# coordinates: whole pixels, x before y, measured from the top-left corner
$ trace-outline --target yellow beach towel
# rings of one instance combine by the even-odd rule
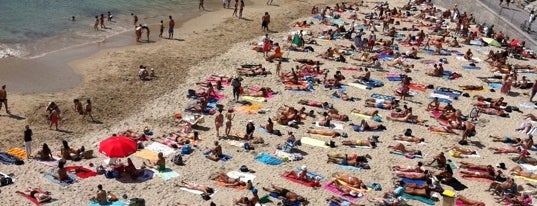
[[[248,114],[255,114],[261,109],[261,105],[257,104],[253,104],[251,105],[241,106],[235,107],[235,110],[239,112],[242,112]]]
[[[302,137],[300,140],[302,144],[306,144],[308,145],[320,147],[324,148],[328,148],[330,147],[326,145],[324,141],[308,137]]]
[[[21,148],[11,148],[6,151],[6,153],[10,154],[20,159],[26,159],[27,155],[25,150]]]
[[[256,102],[265,102],[267,101],[265,97],[260,97],[246,96],[242,96],[242,99]]]
[[[537,182],[537,179],[533,179],[521,176],[514,175],[516,176],[513,177],[517,178],[527,180],[525,181]]]
[[[149,160],[154,160],[152,161],[158,160],[158,154],[155,152],[147,149],[143,149],[143,150],[138,151],[132,155]]]

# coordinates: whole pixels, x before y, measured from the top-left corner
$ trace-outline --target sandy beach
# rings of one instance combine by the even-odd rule
[[[479,158],[452,158],[444,147],[456,146],[461,134],[440,135],[431,133],[426,126],[387,120],[390,110],[380,110],[383,125],[388,129],[381,132],[354,132],[350,123],[359,124],[362,118],[351,114],[352,109],[375,110],[364,106],[364,101],[374,93],[392,95],[402,82],[386,80],[387,73],[403,73],[400,69],[388,66],[389,61],[382,61],[382,70],[371,72],[371,78],[383,81],[384,86],[368,90],[345,86],[348,95],[360,99],[354,102],[333,98],[334,91],[317,84],[313,93],[297,93],[286,90],[281,80],[275,73],[276,63],[266,61],[262,53],[253,51],[252,47],[262,41],[264,33],[260,27],[261,16],[267,11],[271,14],[269,37],[284,48],[291,45],[286,39],[291,32],[303,30],[314,35],[305,37],[315,39],[319,45],[311,45],[315,52],[299,52],[282,49],[284,57],[290,60],[282,63],[282,72],[290,72],[298,63],[293,59],[314,59],[322,62],[321,69],[329,69],[329,78],[341,67],[359,68],[359,62],[348,57],[346,63],[327,60],[316,56],[341,44],[349,46],[354,42],[345,39],[323,40],[316,38],[320,32],[333,28],[322,24],[311,16],[311,6],[332,7],[338,2],[323,0],[301,1],[282,0],[269,7],[263,2],[246,1],[243,20],[231,17],[233,10],[225,9],[207,12],[184,23],[176,29],[175,40],[159,39],[155,42],[102,50],[86,58],[75,60],[69,63],[75,72],[62,74],[60,79],[54,75],[35,77],[31,72],[9,73],[26,81],[41,81],[44,88],[48,82],[61,81],[68,84],[80,76],[82,83],[79,87],[61,92],[23,94],[11,93],[7,87],[11,116],[5,114],[4,107],[0,112],[1,151],[16,147],[23,148],[23,127],[28,124],[33,130],[33,153],[37,152],[43,143],[48,143],[54,154],[60,150],[61,140],[67,140],[72,148],[84,147],[88,150],[94,150],[95,158],[79,161],[68,161],[66,166],[83,166],[93,170],[107,158],[98,152],[99,142],[115,133],[119,133],[128,129],[140,132],[146,127],[151,129],[155,137],[178,131],[174,118],[175,113],[188,114],[184,110],[195,100],[187,98],[188,89],[198,90],[196,83],[203,82],[211,75],[237,75],[236,69],[245,64],[260,64],[273,74],[265,76],[243,77],[242,87],[249,88],[255,86],[269,87],[278,93],[263,102],[249,101],[265,112],[249,114],[236,110],[231,134],[244,133],[246,125],[250,119],[258,126],[266,124],[268,118],[273,118],[279,114],[279,108],[286,105],[301,109],[300,99],[331,103],[342,114],[349,115],[349,122],[333,121],[344,126],[342,130],[349,135],[345,138],[316,137],[307,133],[320,117],[308,117],[296,128],[275,124],[275,129],[282,131],[283,137],[266,134],[256,130],[253,136],[264,138],[265,145],[255,145],[255,150],[246,152],[242,148],[228,144],[228,137],[220,140],[224,153],[233,157],[225,162],[214,162],[204,157],[203,153],[212,147],[217,138],[214,126],[215,115],[205,115],[205,122],[195,128],[201,138],[192,154],[184,157],[187,165],[178,166],[169,161],[174,155],[166,156],[166,166],[180,175],[164,182],[158,175],[144,182],[128,183],[101,175],[80,180],[65,187],[53,183],[42,176],[57,169],[30,159],[20,166],[0,164],[0,173],[14,174],[15,184],[0,187],[0,205],[32,205],[30,201],[15,193],[29,187],[39,187],[52,193],[53,202],[49,205],[88,205],[90,197],[95,194],[97,185],[102,184],[104,189],[120,196],[126,194],[129,198],[144,198],[147,205],[175,205],[179,203],[195,205],[208,205],[211,201],[219,205],[232,205],[233,200],[245,196],[252,197],[250,190],[239,190],[216,185],[208,176],[217,172],[237,171],[243,164],[256,171],[253,186],[259,190],[259,197],[269,193],[261,189],[273,185],[284,187],[308,199],[310,205],[328,205],[326,199],[335,194],[322,188],[313,188],[294,183],[281,177],[282,173],[306,165],[309,170],[325,177],[320,184],[327,184],[335,173],[357,176],[367,184],[380,183],[383,191],[369,191],[355,201],[360,205],[373,205],[368,199],[377,198],[392,190],[394,180],[398,179],[390,167],[396,165],[416,165],[418,161],[427,163],[442,150],[447,158],[458,164],[462,161],[478,164],[490,164],[494,166],[502,161],[508,169],[518,165],[503,154],[494,154],[488,147],[507,147],[505,143],[493,142],[490,136],[528,137],[514,130],[526,121],[522,116],[533,111],[518,104],[527,103],[531,90],[514,88],[509,95],[489,91],[489,85],[478,78],[492,76],[490,64],[484,61],[476,63],[480,70],[462,69],[470,63],[455,55],[439,56],[424,53],[420,47],[417,60],[406,59],[407,63],[416,67],[408,74],[414,83],[459,89],[459,85],[482,85],[485,90],[468,92],[470,96],[479,95],[492,98],[504,97],[509,105],[518,106],[523,113],[511,112],[508,118],[481,114],[475,124],[477,135],[468,139],[469,145],[460,147],[478,151]],[[272,154],[278,145],[284,144],[288,132],[293,132],[297,139],[307,137],[336,143],[336,149],[303,144],[294,148],[305,158],[272,166],[253,160],[261,152]],[[408,148],[422,150],[423,158],[409,159],[402,156],[392,155],[387,147],[399,143],[391,137],[403,134],[410,127],[414,136],[425,138],[425,144],[409,144]],[[327,155],[333,153],[371,155],[370,168],[357,171],[348,170],[326,162]],[[454,176],[468,188],[456,193],[491,205],[499,205],[486,190],[488,183],[463,179],[459,173],[462,169],[454,169]],[[439,124],[426,109],[434,89],[420,91],[400,104],[413,108],[413,114],[426,121],[426,125],[435,126]],[[182,181],[192,182],[214,188],[218,191],[208,201],[204,201],[199,195],[180,190],[176,185]],[[62,110],[61,131],[50,130],[45,118],[45,107],[50,100],[56,102]],[[426,75],[432,70],[431,64],[423,64],[422,59],[436,62],[441,58],[446,58],[445,69],[458,73],[463,77],[452,80]],[[74,98],[93,100],[95,122],[84,120],[71,107]],[[351,148],[340,143],[346,140],[365,140],[374,135],[380,136],[379,147],[374,149]],[[460,48],[443,47],[465,53],[469,48],[479,60],[485,60],[489,50],[500,50],[495,47],[480,47],[462,44]],[[453,101],[453,106],[468,116],[476,101],[473,97],[462,97]],[[243,105],[234,101],[231,87],[225,86],[222,91],[224,98],[216,103],[237,110]],[[155,69],[158,78],[150,81],[140,81],[136,75],[140,64]],[[352,83],[352,75],[360,75],[365,72],[340,70],[346,78],[343,83]],[[525,61],[509,58],[509,64],[535,64],[535,58]],[[392,38],[382,35],[382,27],[377,27],[377,43]],[[515,182],[527,190],[532,190],[526,183],[532,182],[517,178]],[[303,21],[313,22],[309,28],[294,27],[295,23]],[[403,7],[407,1],[397,0],[390,3],[390,7]],[[342,12],[341,19],[349,24],[352,12]],[[360,7],[360,12],[370,11],[376,4],[368,2],[365,7]],[[141,166],[143,158],[131,156],[135,166]],[[325,112],[319,108],[305,106],[306,111]],[[412,22],[402,22],[396,28],[411,27]],[[412,47],[399,45],[400,52],[407,52]],[[408,200],[409,205],[424,205],[420,201]],[[276,205],[280,200],[271,197],[272,202],[263,205]],[[406,35],[418,32],[398,31]],[[527,74],[531,83],[536,77]],[[51,73],[67,71],[59,68]],[[427,168],[434,172],[441,171],[435,168]],[[436,204],[442,205],[442,196]],[[369,38],[370,30],[363,36]],[[444,184],[444,189],[454,190]],[[426,7],[418,5],[418,11]],[[147,147],[153,141],[145,141]],[[432,31],[424,28],[426,34]],[[151,37],[156,39],[157,31]],[[509,177],[509,170],[503,170]]]

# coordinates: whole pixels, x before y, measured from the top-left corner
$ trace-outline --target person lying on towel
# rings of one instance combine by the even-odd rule
[[[210,179],[224,183],[225,183],[225,186],[229,187],[246,186],[246,182],[243,181],[238,178],[233,178],[224,173],[219,173],[214,177]]]
[[[271,72],[270,71],[266,71],[266,68],[262,67],[257,67],[253,68],[238,68],[237,71],[239,75],[248,76],[266,75],[271,74]]]
[[[307,202],[307,199],[301,196],[294,192],[292,192],[287,189],[280,187],[275,186],[271,184],[271,188],[267,188],[263,187],[263,191],[264,190],[268,192],[277,194],[280,197],[284,198],[284,200],[287,204],[285,205],[294,205],[299,202],[302,203]]]
[[[337,180],[343,182],[347,184],[351,187],[357,189],[367,189],[367,185],[361,180],[357,177],[344,174],[337,174],[337,173],[332,176]]]
[[[416,164],[418,165],[412,166],[396,165],[391,168],[395,171],[402,172],[407,172],[422,173],[426,170],[422,162],[421,161]]]
[[[396,101],[383,100],[379,100],[371,98],[365,100],[365,107],[377,108],[382,109],[393,109],[398,106],[398,102]]]
[[[30,197],[35,199],[40,203],[48,202],[48,201],[52,200],[51,196],[48,195],[46,191],[44,191],[40,188],[29,188],[24,191],[25,192],[17,191],[15,192],[24,196]]]
[[[324,136],[326,136],[334,138],[339,136],[346,137],[347,135],[346,133],[342,132],[341,133],[334,130],[328,129],[309,129],[308,128],[307,133],[312,134],[316,134]]]
[[[422,155],[422,152],[420,150],[416,150],[405,148],[405,146],[401,143],[399,143],[394,146],[388,146],[389,149],[392,149],[392,151],[399,152],[400,152],[406,155]]]
[[[213,188],[201,185],[194,183],[190,183],[183,181],[182,180],[180,184],[176,184],[177,187],[181,187],[193,190],[195,190],[203,192],[203,194],[208,195],[214,194],[215,190]]]

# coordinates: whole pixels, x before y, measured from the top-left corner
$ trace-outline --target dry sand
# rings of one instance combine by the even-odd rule
[[[251,43],[260,41],[263,34],[258,26],[262,13],[268,11],[272,17],[271,29],[282,32],[269,34],[275,41],[281,43],[296,20],[307,16],[312,4],[332,5],[336,2],[318,0],[309,2],[293,1],[276,2],[280,6],[265,6],[263,2],[253,4],[247,1],[244,16],[253,21],[245,21],[229,18],[231,9],[208,13],[185,23],[176,36],[184,41],[161,40],[154,44],[140,45],[103,51],[71,64],[84,76],[84,84],[79,88],[71,91],[52,94],[21,95],[11,94],[9,103],[15,105],[12,110],[20,119],[1,116],[0,122],[3,139],[0,148],[20,147],[22,143],[22,129],[25,124],[33,125],[35,135],[34,150],[43,142],[48,142],[54,151],[59,151],[61,138],[68,140],[73,148],[83,146],[97,150],[96,144],[113,133],[128,129],[141,131],[147,125],[158,136],[176,130],[173,125],[172,115],[183,110],[192,101],[186,98],[187,88],[197,88],[193,83],[202,81],[210,74],[235,75],[235,68],[243,64],[262,64],[272,72],[276,66],[265,61],[261,54],[251,50]],[[256,131],[256,135],[263,137],[269,145],[256,148],[255,152],[240,152],[239,148],[222,143],[224,153],[234,156],[232,160],[226,163],[208,161],[202,154],[216,138],[215,130],[201,131],[201,136],[204,140],[198,149],[188,159],[187,166],[179,167],[167,162],[168,166],[180,174],[180,178],[164,182],[158,178],[135,184],[123,183],[100,176],[84,180],[64,188],[48,182],[42,175],[53,168],[31,161],[22,166],[0,165],[0,172],[16,174],[17,182],[13,185],[2,188],[0,205],[22,205],[30,203],[13,192],[29,187],[40,187],[52,192],[52,197],[59,199],[53,204],[72,205],[86,205],[90,196],[94,194],[97,184],[103,184],[106,189],[120,195],[145,198],[148,205],[172,205],[176,202],[207,205],[199,196],[179,190],[174,185],[182,180],[215,186],[207,177],[213,172],[237,170],[243,164],[256,171],[255,187],[283,186],[308,198],[312,205],[325,205],[325,199],[333,194],[322,189],[311,189],[279,177],[283,172],[306,164],[310,170],[328,177],[336,172],[356,175],[367,183],[379,182],[383,187],[384,191],[367,193],[368,197],[379,197],[392,186],[393,173],[388,167],[396,164],[415,165],[417,161],[428,161],[444,147],[455,144],[461,137],[453,135],[443,136],[429,133],[425,127],[383,120],[388,130],[381,133],[355,133],[346,123],[345,128],[351,140],[364,139],[372,135],[380,135],[382,142],[378,149],[370,150],[353,149],[341,146],[336,149],[327,149],[303,145],[298,148],[307,154],[303,160],[273,167],[257,162],[252,158],[259,152],[273,152],[277,144],[283,143],[284,138],[267,136]],[[373,93],[391,94],[399,83],[387,81],[383,72],[372,72],[372,78],[384,80],[385,86],[368,91],[347,87],[349,95],[361,98],[359,102],[346,102],[332,98],[331,93],[317,86],[313,95],[298,95],[285,91],[275,74],[264,77],[246,77],[242,86],[261,85],[283,93],[260,105],[269,113],[249,115],[237,113],[232,131],[244,131],[246,122],[251,118],[257,125],[266,123],[267,118],[275,116],[279,107],[285,104],[300,107],[296,102],[300,99],[312,99],[331,102],[342,112],[348,114],[352,108],[364,109],[363,100]],[[471,163],[490,164],[505,162],[509,169],[515,165],[504,155],[495,155],[484,147],[505,146],[489,140],[488,135],[506,135],[524,137],[513,130],[523,121],[519,113],[514,112],[509,119],[485,115],[481,115],[477,130],[478,134],[467,148],[478,150],[481,158],[463,159]],[[451,81],[426,76],[425,72],[431,70],[430,66],[415,62],[417,69],[410,74],[414,82],[454,88],[458,85],[472,84],[485,85],[474,77],[490,75],[487,63],[479,63],[483,70],[464,70],[461,66],[468,63],[459,61],[453,55],[446,57],[449,63],[445,68],[462,74],[463,78]],[[407,128],[412,128],[416,136],[426,138],[427,146],[411,146],[425,153],[423,160],[410,160],[400,156],[390,155],[386,146],[396,144],[390,137],[401,133]],[[369,154],[373,157],[370,170],[351,172],[326,163],[326,154],[332,152]],[[96,119],[103,123],[93,124],[82,120],[69,109],[73,98],[90,98],[94,101]],[[64,118],[61,126],[66,132],[49,131],[43,116],[44,108],[47,101],[56,101],[62,109]],[[471,198],[484,201],[491,206],[495,201],[484,191],[489,185],[457,178],[470,188],[459,193]],[[404,103],[414,108],[415,113],[432,125],[438,125],[424,110],[428,102],[429,90]],[[216,186],[218,191],[212,200],[219,205],[231,205],[232,199],[251,194],[245,190],[241,191]],[[314,46],[316,53],[284,52],[289,59],[301,58],[319,59],[313,56],[337,44],[351,45],[349,41],[338,40],[334,41],[319,41],[320,46]],[[159,78],[153,81],[141,82],[135,76],[139,64],[155,68]],[[298,129],[277,126],[282,132],[293,131],[297,137],[309,136],[305,132],[315,120],[310,118]],[[467,115],[471,109],[472,98],[462,98],[453,104]],[[513,89],[520,96],[504,96],[510,104],[516,105],[520,102],[527,102],[527,96],[522,95],[524,91]],[[96,158],[79,162],[69,162],[68,165],[80,165],[88,167],[89,163],[100,164],[105,158],[99,153]],[[238,105],[231,100],[231,89],[227,86],[224,91],[226,98],[221,102],[226,108]],[[329,68],[332,75],[337,67],[350,65],[331,61],[324,61],[322,68]],[[485,59],[485,55],[478,53],[475,47],[464,46],[456,49],[463,52],[471,48],[476,56]],[[214,117],[208,116],[202,127],[213,128]],[[316,25],[308,29],[315,33],[329,27]],[[483,92],[478,94],[496,98],[502,96],[499,92],[493,93]],[[295,66],[293,61],[282,66],[285,73]],[[436,60],[440,57],[419,53],[426,59]],[[350,122],[358,123],[359,119],[355,116],[350,115]],[[134,165],[140,165],[142,160],[133,156]],[[347,78],[356,73],[342,72]],[[369,205],[365,197],[358,202]],[[396,1],[395,6],[400,6],[406,1]],[[381,111],[382,116],[387,116],[389,112]],[[411,200],[412,206],[421,204]],[[378,39],[387,38],[378,34]],[[402,52],[410,49],[401,47]],[[338,144],[344,139],[337,138]],[[260,191],[261,196],[267,193]],[[526,113],[531,111],[522,109]]]

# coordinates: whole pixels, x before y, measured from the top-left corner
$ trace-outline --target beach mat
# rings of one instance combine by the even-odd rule
[[[255,160],[262,163],[269,165],[278,165],[284,162],[280,159],[276,157],[270,155],[266,153],[261,153],[255,157]]]
[[[242,113],[251,114],[257,114],[260,109],[261,111],[261,105],[257,104],[250,104],[252,105],[239,106],[235,107],[234,110]]]
[[[47,173],[44,174],[45,178],[51,182],[58,185],[62,187],[65,187],[76,182],[77,181],[77,177],[76,175],[71,173],[67,173],[67,176],[68,174],[70,180],[66,181],[60,181],[54,178],[55,177],[51,175],[53,174]]]
[[[409,86],[410,90],[425,92],[427,90],[427,86],[422,84],[412,83],[411,82]]]
[[[129,205],[126,202],[120,201],[109,202],[102,204],[95,202],[91,202],[90,200],[89,206],[124,206]]]
[[[502,85],[501,83],[489,83],[488,86],[489,88],[494,89],[499,89],[503,86]]]
[[[226,154],[222,154],[222,155],[219,160],[219,161],[224,162],[226,162],[232,159],[232,156]],[[206,157],[210,156],[212,154],[209,150],[209,152],[205,152],[203,155]]]
[[[435,202],[433,200],[420,196],[411,195],[406,193],[404,193],[403,192],[402,197],[408,200],[415,200],[423,203],[429,205],[435,205]]]
[[[173,148],[169,147],[168,146],[158,142],[154,142],[144,148],[151,151],[152,151],[158,154],[160,152],[162,152],[164,156],[165,157],[166,157],[175,152],[175,150]]]
[[[25,149],[19,148],[11,148],[7,150],[6,149],[6,153],[10,154],[22,160],[26,159],[27,157],[27,155]]]
[[[281,175],[281,177],[295,183],[303,185],[307,187],[311,187],[320,186],[318,182],[309,182],[297,179],[298,178],[291,177],[290,175],[286,175],[285,173]]]
[[[40,203],[37,199],[32,197],[29,195],[18,193],[16,194],[18,194],[30,201],[36,205],[40,205],[43,203]],[[47,202],[42,202],[45,203]]]
[[[0,152],[0,163],[7,165],[11,164],[20,165],[24,164],[24,162],[20,159],[12,155],[5,152]]]
[[[249,180],[253,182],[256,177],[257,176],[251,173],[247,173],[238,171],[231,171],[227,173],[227,177],[228,176],[235,179],[239,178],[241,181],[245,182],[249,181]]]
[[[359,199],[358,198],[346,195],[345,197],[342,192],[337,189],[333,181],[332,181],[323,186],[323,190],[324,189],[333,193],[341,197],[343,197],[350,201],[351,202],[355,202]],[[365,194],[363,193],[359,193],[363,196]]]
[[[260,97],[246,96],[242,96],[240,97],[244,100],[256,102],[265,102],[268,100],[264,97]]]
[[[424,180],[417,180],[406,178],[402,178],[401,181],[402,181],[406,184],[417,184],[415,185],[420,186],[426,184],[426,181]]]
[[[342,165],[336,164],[336,167],[342,168],[348,170],[355,172],[357,172],[361,171],[362,168],[358,167],[356,167],[348,165]]]
[[[198,195],[200,195],[204,193],[201,191],[190,189],[182,187],[180,187],[180,191],[181,190],[191,193]],[[218,192],[216,191],[218,190],[214,190],[214,193],[210,195],[211,197]]]
[[[139,157],[143,159],[150,160],[154,160],[152,161],[158,160],[158,153],[155,152],[147,149],[143,149],[133,154],[134,156]]]
[[[307,137],[302,137],[300,140],[302,144],[304,144],[319,147],[326,148],[330,148],[324,141],[313,138]]]
[[[379,93],[375,93],[371,95],[371,98],[382,100],[394,101],[396,98],[392,96],[388,95],[378,94]]]
[[[54,160],[47,161],[43,161],[36,158],[34,158],[35,161],[39,163],[47,165],[47,166],[56,167],[58,166],[59,158],[54,157]]]
[[[180,175],[176,172],[169,168],[166,168],[164,171],[160,172],[154,169],[150,169],[153,171],[154,175],[154,177],[159,177],[165,181],[169,181],[168,180],[180,177]]]
[[[84,179],[95,176],[98,174],[90,169],[79,166],[67,166],[69,167],[65,167],[65,168],[68,173],[72,173],[76,175],[78,178],[83,179]]]

